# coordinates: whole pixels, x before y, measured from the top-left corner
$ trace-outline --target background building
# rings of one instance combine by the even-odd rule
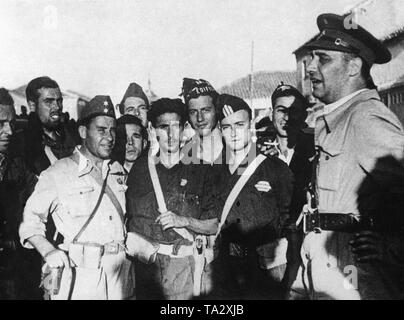
[[[277,72],[263,71],[259,71],[242,78],[235,81],[218,89],[219,93],[225,93],[240,97],[246,101],[253,110],[253,117],[256,121],[266,116],[270,115],[272,110],[271,96],[276,87],[282,82],[291,85],[296,86],[296,71],[281,71]]]

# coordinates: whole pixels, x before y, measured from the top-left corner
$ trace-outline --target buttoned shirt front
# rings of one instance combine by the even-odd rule
[[[384,159],[390,157],[401,163],[403,158],[404,142],[404,134],[401,124],[395,115],[382,103],[376,90],[363,90],[352,95],[348,100],[344,99],[341,104],[339,103],[328,109],[329,113],[325,113],[316,120],[315,135],[315,144],[319,152],[319,160],[316,173],[316,187],[318,198],[318,207],[320,212],[327,213],[350,213],[360,216],[360,206],[359,199],[365,182],[370,178],[383,187],[387,182],[385,176],[394,176],[404,180],[403,171],[399,168],[387,167],[379,164]]]
[[[24,211],[23,220],[19,230],[21,242],[27,249],[32,247],[26,240],[35,235],[45,235],[45,226],[49,214],[51,214],[58,232],[64,236],[65,243],[69,243],[76,235],[87,220],[94,208],[101,192],[101,185],[89,174],[93,170],[99,170],[81,153],[76,150],[75,155],[78,159],[78,164],[70,158],[63,158],[42,173],[32,195],[28,200]],[[111,242],[124,240],[124,225],[114,205],[108,196],[104,194],[99,207],[93,219],[81,236],[79,241],[103,244]],[[104,160],[102,172],[103,179],[110,165],[110,171],[107,182],[122,207],[125,211],[125,173],[118,161],[111,164]]]

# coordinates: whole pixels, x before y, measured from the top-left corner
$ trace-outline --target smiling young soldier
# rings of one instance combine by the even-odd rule
[[[215,104],[218,94],[208,81],[201,79],[198,80],[189,78],[183,78],[182,95],[187,108],[188,120],[195,132],[195,134],[191,141],[183,149],[185,156],[190,156],[192,161],[195,163],[203,162],[213,164],[216,160],[221,159],[221,153],[223,149],[223,145],[221,133],[217,126],[218,120],[218,113]]]
[[[59,291],[55,292],[47,286],[49,275],[45,271],[44,285],[51,299],[124,299],[133,296],[133,281],[131,263],[126,257],[124,241],[126,233],[124,223],[125,196],[124,173],[120,163],[111,161],[110,157],[115,141],[116,122],[114,108],[109,96],[95,96],[79,117],[79,133],[82,140],[81,146],[69,157],[56,161],[54,165],[42,173],[33,193],[27,202],[24,212],[24,217],[19,231],[22,244],[28,248],[34,248],[41,254],[50,270],[60,269],[62,273]],[[45,223],[51,214],[57,230],[63,237],[63,243],[56,247],[45,238]]]
[[[148,142],[147,139],[148,137],[146,129],[139,118],[128,114],[129,115],[124,115],[117,120],[116,141],[112,155],[112,158],[117,160],[124,168],[127,173],[129,173],[134,163],[142,154],[146,147]]]
[[[194,286],[200,286],[201,274],[198,276],[196,259],[200,258],[195,249],[195,239],[199,235],[210,235],[216,232],[218,222],[216,204],[214,200],[214,182],[210,173],[211,166],[200,164],[183,164],[180,146],[186,118],[185,106],[180,99],[173,99],[163,98],[154,102],[149,113],[149,118],[156,134],[159,147],[159,151],[155,157],[151,154],[140,158],[136,161],[128,177],[127,206],[127,211],[129,215],[129,231],[136,232],[150,241],[158,245],[157,257],[153,264],[146,265],[141,262],[136,262],[136,294],[138,299],[189,299],[198,293]]]
[[[220,234],[218,240],[219,256],[213,263],[213,294],[225,298],[260,298],[279,297],[277,290],[265,271],[259,265],[259,252],[261,248],[278,237],[283,227],[283,221],[287,219],[292,191],[292,174],[285,163],[274,157],[267,157],[258,153],[252,141],[251,122],[251,110],[247,103],[240,98],[222,93],[216,101],[220,111],[219,116],[222,132],[226,145],[226,156],[223,152],[223,167],[221,181],[221,201],[225,203],[219,226]]]
[[[382,64],[391,61],[391,54],[383,44],[359,25],[349,29],[344,27],[350,17],[340,16],[332,14],[322,14],[316,19],[321,34],[311,42],[305,45],[311,52],[311,60],[307,68],[313,87],[313,95],[325,104],[323,115],[317,118],[315,130],[315,142],[318,152],[316,175],[314,181],[317,209],[313,215],[307,216],[304,227],[307,233],[303,242],[302,255],[303,264],[290,296],[298,299],[303,294],[314,299],[389,299],[389,283],[383,280],[383,261],[375,263],[358,261],[350,250],[349,242],[354,236],[353,231],[358,231],[373,227],[378,228],[393,215],[389,210],[378,212],[376,216],[372,217],[376,210],[374,201],[380,198],[381,191],[390,190],[392,181],[404,181],[402,162],[404,146],[404,136],[402,127],[396,116],[381,102],[370,74],[373,63]],[[367,245],[359,242],[353,252],[360,257],[366,253]],[[379,209],[389,205],[385,203]]]
[[[283,83],[276,88],[271,97],[273,109],[272,116],[272,121],[275,132],[275,139],[273,139],[271,147],[266,150],[264,154],[270,154],[275,156],[287,163],[294,175],[295,180],[291,205],[290,208],[290,218],[285,233],[287,240],[287,251],[285,237],[273,243],[272,254],[267,253],[269,257],[266,266],[273,273],[273,277],[279,281],[282,280],[285,289],[289,289],[296,277],[296,274],[300,265],[300,251],[303,235],[301,228],[296,228],[296,222],[303,208],[307,201],[306,193],[306,189],[309,185],[312,174],[312,160],[315,154],[313,134],[306,133],[306,125],[305,120],[307,116],[306,110],[309,105],[307,101],[299,91],[294,87]]]

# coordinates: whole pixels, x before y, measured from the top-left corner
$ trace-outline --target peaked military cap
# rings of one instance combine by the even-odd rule
[[[227,94],[220,94],[217,100],[217,107],[219,111],[219,121],[220,121],[234,113],[241,110],[245,110],[249,113],[250,119],[252,114],[252,113],[251,109],[247,103],[242,99],[238,97]]]
[[[213,87],[208,81],[201,79],[183,78],[183,82],[182,91],[181,95],[183,96],[186,104],[188,103],[190,99],[200,97],[198,96],[207,95],[217,95],[216,91]]]
[[[321,49],[345,52],[357,54],[360,57],[371,67],[374,63],[381,64],[389,62],[391,59],[391,53],[383,43],[377,39],[369,32],[359,25],[350,22],[350,16],[346,15],[342,16],[334,14],[321,14],[317,19],[317,23],[320,33],[314,40],[303,46],[308,49]]]
[[[84,122],[98,116],[108,116],[116,119],[114,108],[114,106],[110,97],[105,95],[98,95],[91,99],[87,106],[83,108],[80,116],[78,120],[79,124]]]

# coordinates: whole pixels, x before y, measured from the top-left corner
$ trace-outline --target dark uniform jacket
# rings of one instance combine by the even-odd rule
[[[21,247],[18,238],[18,228],[22,218],[23,209],[27,199],[32,192],[36,183],[37,179],[28,169],[23,158],[21,150],[15,150],[13,148],[3,161],[1,165],[0,186],[0,246],[3,250],[0,251],[0,299],[32,299],[39,298],[40,294],[38,287],[40,262],[40,257],[38,254],[29,252]],[[15,146],[16,139],[14,139],[11,148]]]
[[[167,209],[179,215],[191,217],[204,220],[218,217],[217,202],[215,199],[214,186],[219,181],[214,181],[211,165],[191,164],[186,165],[181,162],[168,170],[162,163],[155,164],[167,207]],[[129,218],[129,231],[134,231],[160,243],[167,244],[171,244],[182,242],[182,237],[172,230],[163,231],[160,224],[154,222],[159,215],[157,202],[148,167],[148,157],[145,155],[138,159],[131,170],[127,181],[128,189],[126,194],[127,200],[127,211]]]

